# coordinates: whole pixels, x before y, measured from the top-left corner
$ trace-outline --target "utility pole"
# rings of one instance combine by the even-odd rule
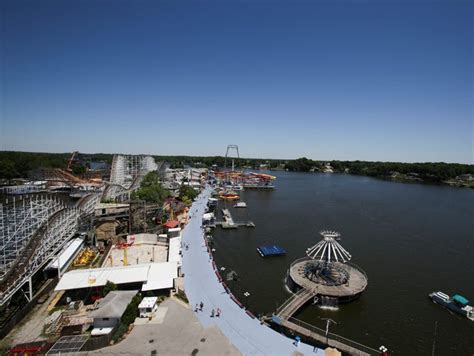
[[[326,322],[326,333],[325,331],[326,339],[326,343],[329,347],[328,341],[329,327],[330,323],[333,323],[337,325],[337,324],[338,323],[333,320],[329,318],[321,318],[321,320],[325,320]]]

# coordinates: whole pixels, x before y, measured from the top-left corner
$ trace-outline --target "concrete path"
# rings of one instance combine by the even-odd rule
[[[160,308],[166,309],[166,314],[162,323],[147,323],[144,325],[136,325],[128,336],[118,344],[95,351],[78,353],[81,355],[92,355],[96,356],[105,355],[135,355],[139,356],[148,355],[172,355],[187,356],[191,355],[232,356],[236,356],[240,355],[239,351],[233,346],[217,327],[204,328],[198,321],[189,307],[183,303],[171,298],[160,304]]]
[[[201,218],[212,190],[207,187],[198,197],[192,206],[190,221],[183,231],[183,244],[189,245],[189,249],[183,249],[183,263],[182,270],[184,274],[184,280],[185,290],[191,306],[203,302],[204,306],[203,311],[196,314],[201,324],[205,327],[217,326],[230,341],[234,345],[245,355],[304,355],[323,356],[325,352],[306,344],[294,345],[292,340],[268,327],[260,324],[259,320],[252,318],[232,300],[219,282],[212,265],[203,237],[201,226]],[[220,308],[222,312],[220,317],[210,318],[211,310]]]

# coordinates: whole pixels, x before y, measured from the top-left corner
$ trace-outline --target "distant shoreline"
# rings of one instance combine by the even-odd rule
[[[290,160],[246,158],[235,158],[236,165],[250,169],[265,169],[279,171],[346,173],[396,181],[435,184],[474,188],[474,165],[470,164],[435,162],[418,163],[355,161],[333,161],[313,160],[304,157]],[[6,185],[17,179],[22,179],[30,177],[33,171],[44,168],[66,168],[71,157],[71,153],[46,153],[7,151],[0,151],[0,185]],[[224,156],[159,156],[152,156],[157,160],[166,162],[172,168],[181,168],[189,166],[204,168],[210,168],[214,166],[223,167],[227,161]],[[79,153],[79,162],[73,170],[77,168],[78,173],[83,172],[91,167],[91,163],[101,162],[106,166],[112,162],[113,154],[95,153],[97,154]]]

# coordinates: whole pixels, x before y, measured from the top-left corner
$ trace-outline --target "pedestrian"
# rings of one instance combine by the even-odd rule
[[[197,303],[196,304],[194,310],[197,314],[198,311],[198,307],[199,307]]]
[[[210,317],[213,318],[215,314],[215,313],[214,309],[212,309]]]
[[[200,302],[200,306],[199,310],[202,311],[203,309],[203,307],[204,305],[202,301]]]
[[[220,308],[217,308],[216,315],[216,317],[220,317],[221,312]]]

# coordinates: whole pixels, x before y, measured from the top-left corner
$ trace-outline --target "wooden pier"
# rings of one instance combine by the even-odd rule
[[[332,333],[326,334],[325,330],[321,329],[297,319],[291,317],[299,309],[313,298],[320,292],[316,289],[309,289],[303,288],[294,294],[283,304],[279,308],[272,316],[271,321],[275,324],[280,326],[287,330],[290,334],[300,335],[313,340],[320,344],[334,347],[343,352],[353,355],[363,356],[374,355],[378,355],[379,351]]]

